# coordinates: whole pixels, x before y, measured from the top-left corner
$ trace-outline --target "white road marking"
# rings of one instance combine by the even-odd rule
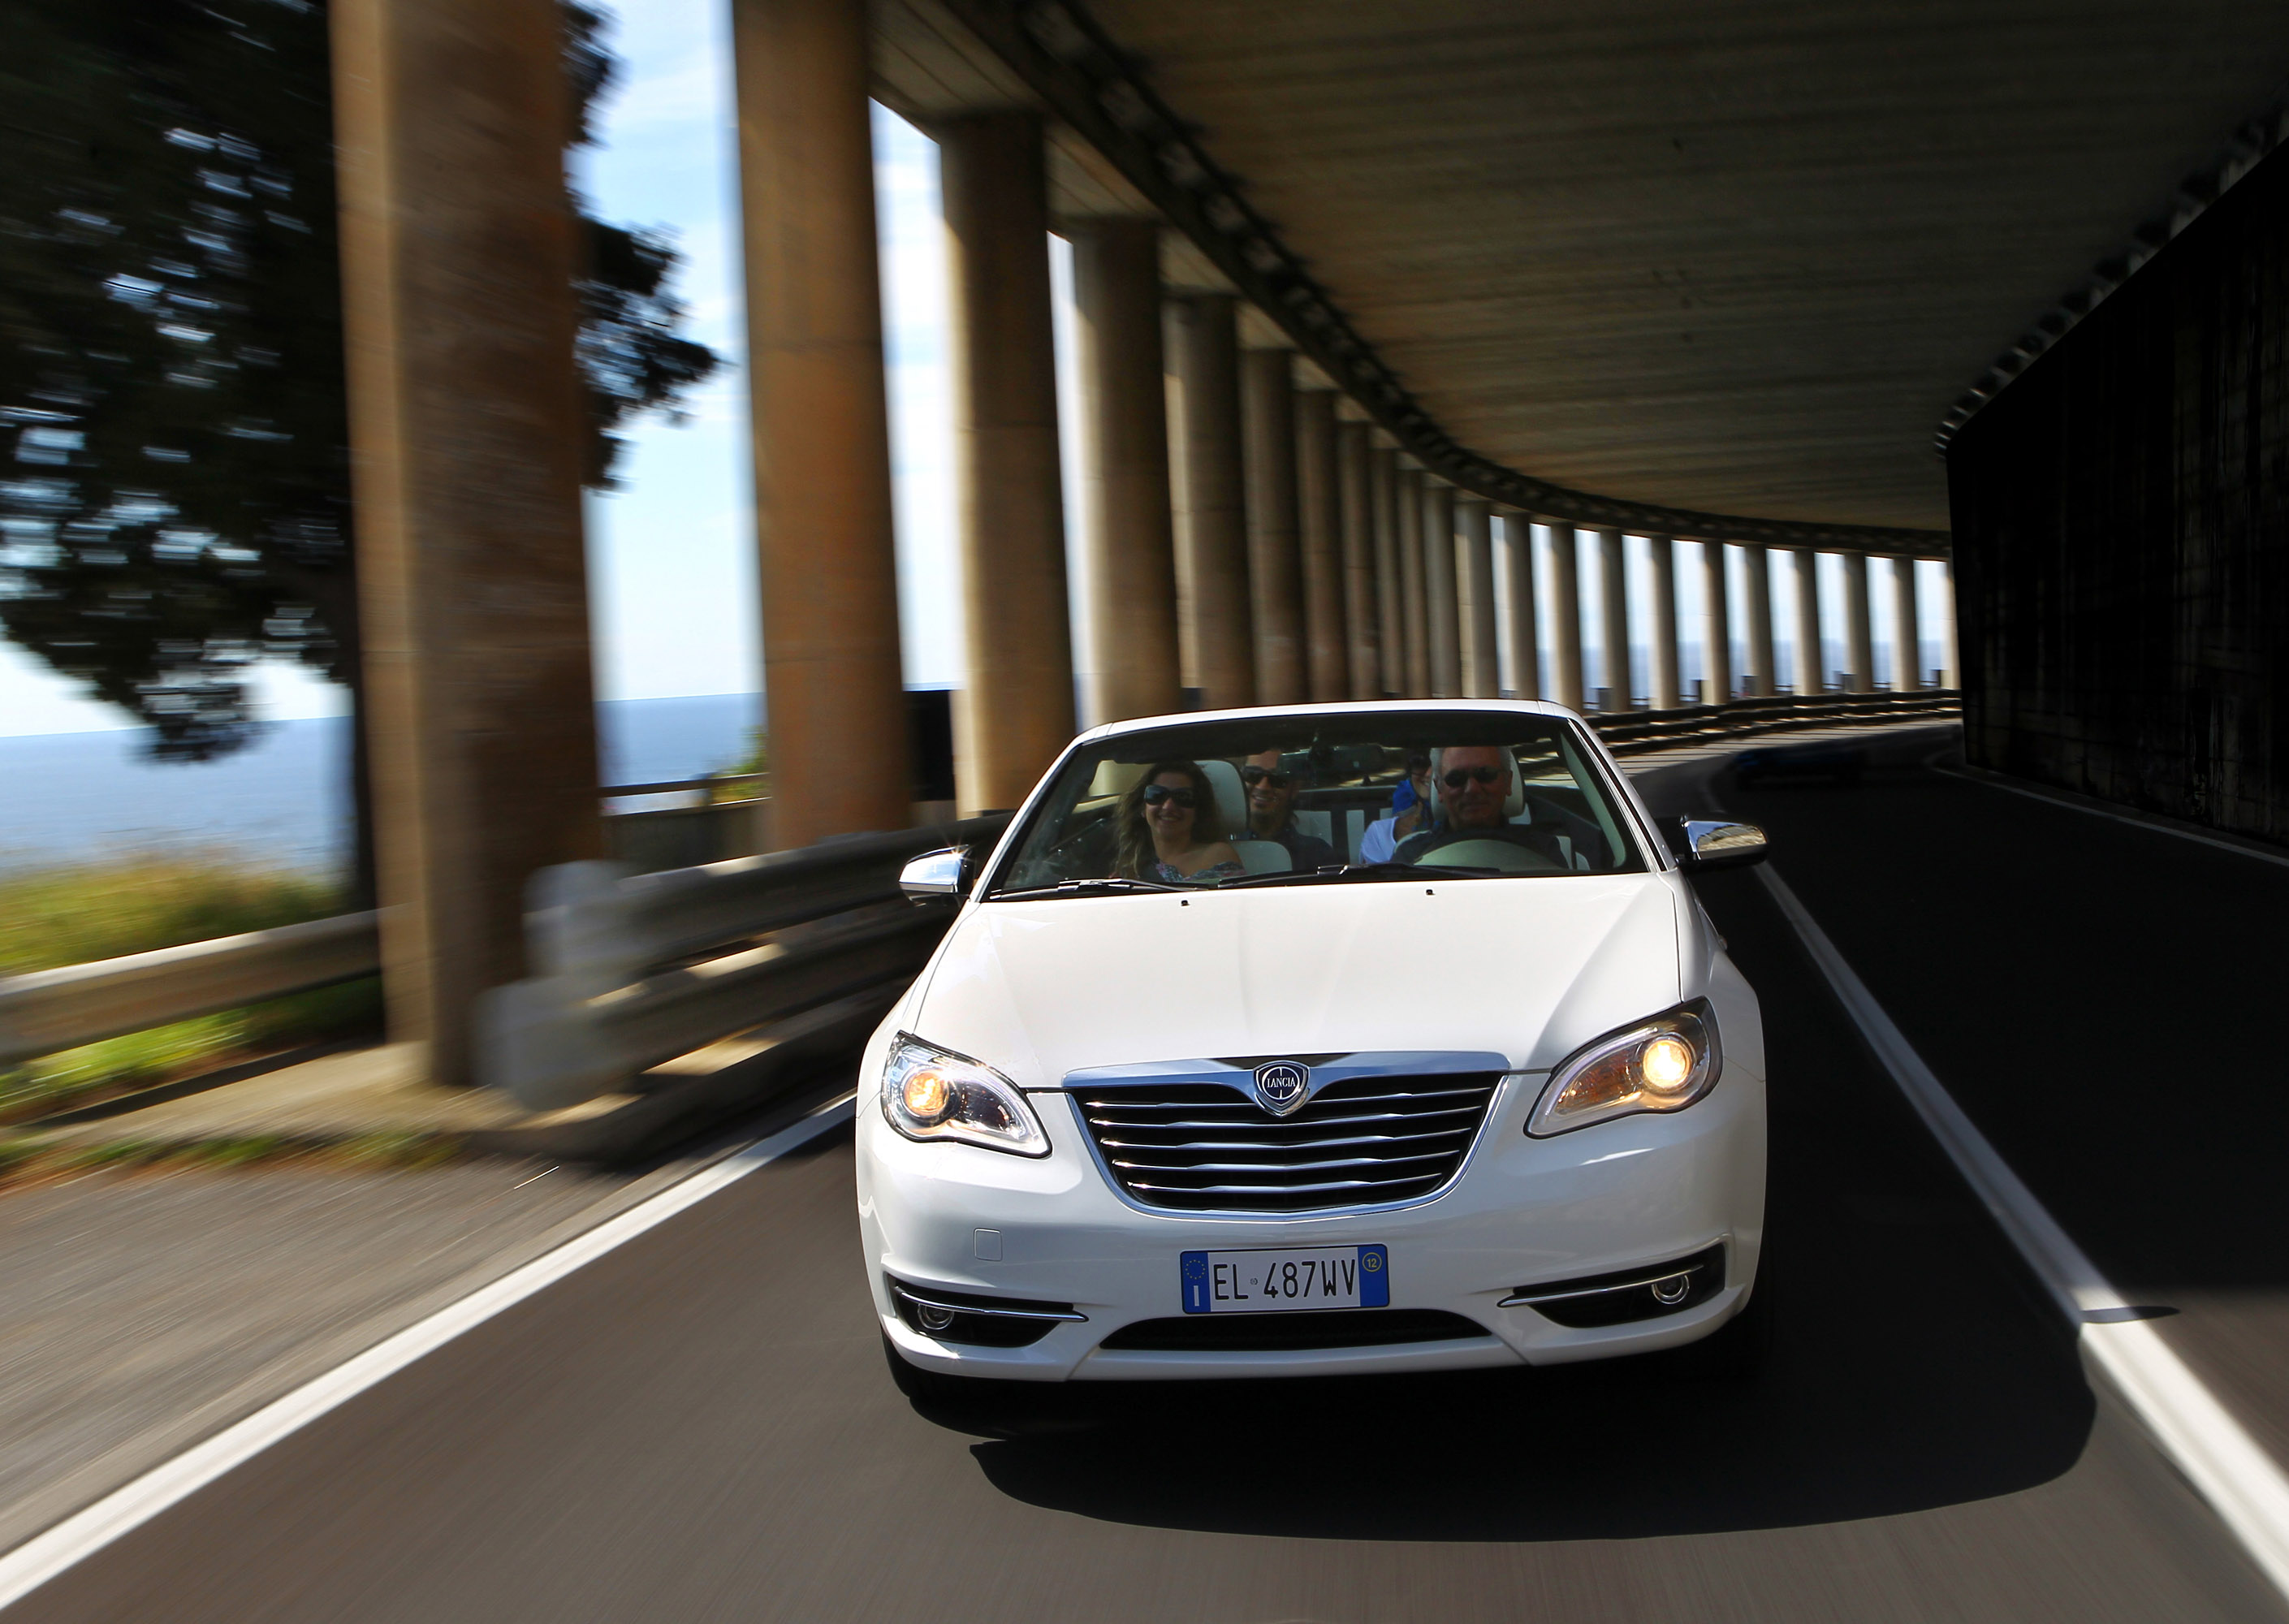
[[[472,1329],[852,1117],[853,1096],[845,1095],[779,1133],[722,1159],[384,1341],[101,1499],[0,1558],[0,1608],[5,1608],[265,1450]]]
[[[2122,1317],[2132,1307],[2052,1217],[1961,1110],[1785,883],[1767,864],[1757,872],[1846,1010],[1916,1111],[2076,1327],[2082,1349],[2280,1592],[2289,1597],[2289,1479],[2148,1322]]]
[[[2277,865],[2289,866],[2289,856],[2267,852],[2237,841],[2221,839],[2126,811],[2085,802],[2046,792],[2042,789],[2003,782],[1997,777],[1939,764],[1927,759],[1924,764],[1932,771],[1978,785],[2032,799],[2050,807],[2078,811],[2118,822],[2149,832],[2162,833]]]

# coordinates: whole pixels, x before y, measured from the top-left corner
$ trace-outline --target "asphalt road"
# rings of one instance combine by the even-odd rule
[[[847,1131],[750,1176],[368,1391],[76,1567],[8,1612],[18,1620],[2279,1620],[2283,1609],[2217,1523],[2110,1399],[2093,1393],[2055,1314],[1837,1012],[1751,875],[1711,877],[1703,895],[1764,1001],[1774,1080],[1773,1274],[1782,1334],[1768,1375],[1749,1387],[1707,1384],[1660,1360],[1559,1371],[1268,1384],[1031,1390],[990,1413],[929,1419],[899,1398],[884,1373],[855,1244]],[[1923,909],[1914,875],[1870,893],[1851,864],[1898,832],[1830,827],[1887,794],[1923,793],[1910,768],[1854,791],[1759,792],[1790,880],[1825,921],[1859,896],[1870,912]],[[2027,1044],[1990,1055],[1974,1018],[1908,991],[1934,972],[1894,919],[1892,932],[1830,927],[1951,1084],[1966,1052],[1998,1087],[2027,1077]],[[2030,1131],[2073,1140],[2025,1171],[2072,1229],[2126,1195],[2096,1190],[2078,1206],[2061,1192],[2124,1174],[2107,1146],[2146,1129],[2062,1101],[2054,1047]],[[1931,833],[1944,803],[1909,819],[1934,865],[1988,838],[1967,827]],[[1993,992],[2051,1017],[2059,976]],[[2096,1223],[2083,1238],[2110,1268],[2118,1256]],[[2136,1280],[2175,1284],[2160,1262]]]

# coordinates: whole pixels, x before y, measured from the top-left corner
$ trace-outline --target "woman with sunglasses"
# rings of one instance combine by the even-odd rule
[[[1209,883],[1247,872],[1233,847],[1224,838],[1207,775],[1192,760],[1180,760],[1154,764],[1122,797],[1117,811],[1118,850],[1115,874],[1126,878],[1169,883]]]

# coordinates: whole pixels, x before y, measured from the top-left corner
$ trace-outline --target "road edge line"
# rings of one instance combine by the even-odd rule
[[[2289,1599],[2289,1478],[2148,1322],[2093,1323],[2092,1315],[2132,1307],[2059,1225],[1939,1081],[1790,888],[1767,864],[1757,874],[1871,1050],[2077,1331],[2078,1342],[2165,1454],[2218,1516],[2277,1591]]]
[[[0,1610],[12,1606],[48,1582],[255,1456],[457,1338],[819,1135],[853,1118],[855,1095],[846,1094],[786,1128],[703,1169],[379,1342],[95,1501],[0,1556]]]

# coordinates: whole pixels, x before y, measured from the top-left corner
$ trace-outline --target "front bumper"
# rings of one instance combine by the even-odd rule
[[[957,1144],[912,1142],[890,1129],[871,1092],[861,1095],[856,1133],[858,1208],[870,1283],[883,1330],[910,1363],[938,1373],[1035,1381],[1193,1378],[1422,1370],[1564,1363],[1675,1347],[1711,1333],[1744,1304],[1761,1244],[1766,1160],[1764,1082],[1735,1064],[1705,1099],[1679,1113],[1627,1117],[1543,1141],[1526,1137],[1523,1125],[1546,1079],[1539,1073],[1505,1079],[1464,1169],[1441,1194],[1415,1205],[1372,1213],[1248,1217],[1146,1213],[1122,1199],[1098,1167],[1071,1098],[1055,1091],[1031,1095],[1054,1150],[1035,1160]],[[1484,1334],[1453,1341],[1272,1351],[1107,1349],[1102,1342],[1128,1325],[1181,1316],[1177,1262],[1183,1251],[1357,1244],[1388,1246],[1392,1308],[1443,1310],[1473,1323]],[[1717,1245],[1726,1251],[1724,1287],[1704,1301],[1659,1318],[1587,1328],[1564,1326],[1530,1306],[1500,1306],[1523,1287],[1663,1264]],[[891,1276],[920,1293],[1070,1304],[1076,1314],[1024,1347],[986,1347],[936,1340],[902,1320],[889,1294]]]

